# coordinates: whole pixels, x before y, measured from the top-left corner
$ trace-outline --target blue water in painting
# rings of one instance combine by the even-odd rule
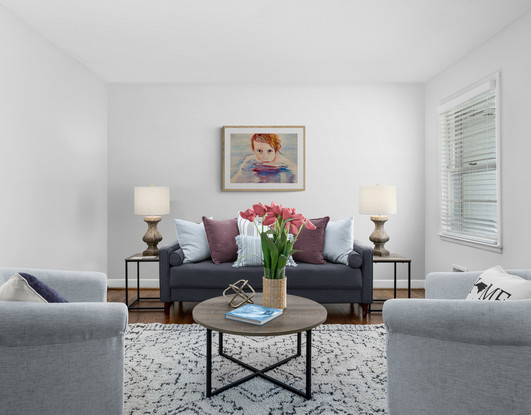
[[[251,147],[251,140],[252,134],[244,134],[232,133],[230,139],[230,159],[231,179],[237,173],[242,163],[245,159],[247,157],[254,154]],[[297,134],[279,134],[279,138],[281,142],[282,146],[280,153],[285,157],[297,165]]]

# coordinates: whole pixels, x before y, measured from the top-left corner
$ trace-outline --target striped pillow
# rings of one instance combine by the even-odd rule
[[[261,231],[261,222],[259,218],[255,218],[256,226],[255,223],[241,217],[238,212],[237,218],[238,220],[238,226],[239,234],[242,235],[249,236],[258,237],[259,235],[256,225],[258,225],[258,227]],[[264,226],[264,231],[267,231],[270,227]]]
[[[238,259],[233,263],[233,267],[254,266],[263,266],[263,257],[260,237],[258,236],[239,235],[235,237],[238,248]],[[287,262],[287,266],[297,266],[291,255]],[[255,226],[251,222],[247,221],[252,225]]]

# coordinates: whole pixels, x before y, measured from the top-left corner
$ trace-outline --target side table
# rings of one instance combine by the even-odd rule
[[[135,304],[140,303],[141,300],[156,300],[160,301],[160,297],[140,297],[140,263],[156,262],[160,261],[158,256],[144,256],[140,253],[137,253],[125,259],[125,303],[129,310],[164,310],[164,307],[134,307]],[[128,290],[128,273],[129,263],[136,263],[137,287],[137,298],[129,305]]]
[[[406,263],[408,266],[408,298],[411,298],[411,258],[404,257],[397,254],[391,254],[388,256],[373,256],[373,264],[382,263],[394,263],[394,298],[397,298],[397,263]],[[387,299],[373,299],[373,302],[385,302]],[[369,307],[369,312],[373,311],[377,312],[381,312],[383,310],[371,310],[371,307]]]

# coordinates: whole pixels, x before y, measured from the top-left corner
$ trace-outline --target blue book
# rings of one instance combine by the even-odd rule
[[[247,304],[229,312],[225,313],[225,318],[229,319],[253,324],[258,325],[262,325],[275,318],[282,315],[283,310],[281,309],[270,308],[259,305],[253,304]]]

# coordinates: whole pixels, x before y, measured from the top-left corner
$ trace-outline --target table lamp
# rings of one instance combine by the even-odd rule
[[[360,186],[359,213],[372,215],[370,219],[374,222],[375,228],[369,239],[374,243],[373,255],[378,256],[389,256],[389,251],[384,246],[386,242],[390,239],[384,228],[384,223],[388,220],[388,216],[383,215],[396,214],[397,210],[396,195],[396,186],[382,186],[378,184],[375,186]]]
[[[159,252],[157,245],[163,239],[157,228],[157,223],[161,221],[161,215],[170,214],[170,204],[169,187],[156,186],[139,187],[134,187],[134,211],[135,215],[145,215],[144,220],[148,225],[148,229],[142,240],[149,246],[142,254],[144,256],[158,256]]]

